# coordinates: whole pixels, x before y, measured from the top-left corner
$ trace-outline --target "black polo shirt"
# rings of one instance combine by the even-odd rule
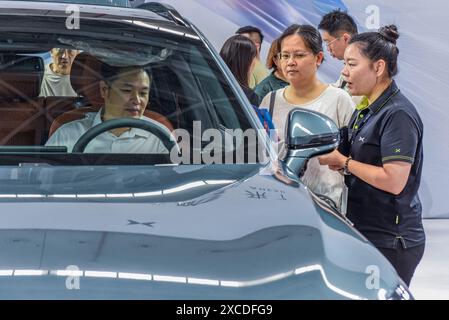
[[[348,201],[347,216],[354,224],[357,229],[363,234],[377,247],[395,249],[400,242],[404,248],[420,245],[426,241],[421,216],[422,209],[418,194],[423,162],[423,125],[419,115],[413,105],[399,90],[394,81],[371,106],[365,109],[355,111],[349,124],[348,136],[350,148],[350,154],[354,160],[376,166],[381,166],[391,161],[402,161],[412,164],[409,178],[403,191],[397,196],[378,189],[351,175],[345,177],[345,181],[348,187]]]

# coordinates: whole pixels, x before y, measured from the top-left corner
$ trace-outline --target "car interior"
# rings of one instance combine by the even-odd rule
[[[209,52],[200,41],[194,44],[193,40],[183,39],[174,42],[169,35],[158,35],[147,44],[136,51],[133,43],[104,41],[86,37],[49,36],[45,34],[32,36],[28,33],[7,34],[4,35],[7,43],[0,46],[0,149],[1,157],[0,164],[10,163],[14,164],[44,157],[57,157],[55,153],[64,154],[64,163],[78,156],[74,154],[69,154],[63,149],[48,148],[45,144],[51,135],[64,124],[83,118],[88,112],[97,112],[103,105],[99,86],[101,65],[105,63],[111,65],[125,61],[125,66],[134,63],[145,67],[151,76],[150,98],[144,115],[160,123],[172,132],[177,129],[184,129],[190,134],[190,147],[194,149],[194,123],[201,121],[201,134],[210,128],[220,130],[223,140],[227,129],[240,129],[245,130],[253,127],[238,98],[232,90],[228,82]],[[50,63],[49,52],[54,47],[79,50],[81,52],[74,59],[70,75],[70,84],[78,96],[39,96],[46,64]],[[211,141],[202,141],[199,136],[201,149]],[[22,160],[17,160],[17,153],[21,154]],[[83,158],[89,158],[88,154],[83,154]],[[34,159],[27,160],[28,156]]]
[[[2,115],[0,122],[0,146],[26,146],[43,145],[54,132],[62,125],[68,122],[83,118],[86,112],[97,112],[104,102],[99,94],[100,71],[102,62],[89,54],[81,53],[74,60],[70,78],[72,86],[77,93],[79,97],[39,97],[40,88],[44,72],[44,63],[42,58],[37,56],[11,55],[2,55],[0,74],[0,111]],[[159,122],[172,131],[186,121],[182,116],[180,104],[180,94],[172,89],[180,86],[171,86],[163,81],[174,77],[165,70],[158,68],[158,75],[152,83],[151,92],[151,105],[147,107],[144,115]]]

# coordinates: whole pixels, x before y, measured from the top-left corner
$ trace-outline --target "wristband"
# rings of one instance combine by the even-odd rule
[[[350,155],[346,160],[343,168],[343,172],[345,175],[349,175],[352,173],[350,173],[348,168],[349,162],[349,161],[353,159],[352,158]]]

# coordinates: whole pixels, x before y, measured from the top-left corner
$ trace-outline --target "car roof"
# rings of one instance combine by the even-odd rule
[[[78,4],[82,4],[101,5],[111,7],[111,6],[120,7],[131,7],[130,1],[128,0],[32,0],[34,1],[26,0],[4,0],[7,1],[15,1],[36,2],[46,2],[61,3]]]
[[[63,12],[67,16],[66,10],[68,5],[67,2],[55,2],[29,1],[21,0],[17,1],[5,0],[0,0],[0,13],[10,13],[12,14],[16,13],[34,15],[42,15],[51,16]],[[120,7],[89,4],[77,4],[77,7],[82,14],[90,14],[105,15],[109,17],[134,18],[143,18],[159,20],[169,20],[151,11],[132,8],[126,8]]]
[[[67,16],[68,3],[76,5],[83,17],[86,15],[95,15],[110,18],[115,17],[125,19],[130,19],[135,18],[156,20],[173,22],[175,24],[182,25],[169,15],[164,13],[163,10],[167,11],[172,10],[177,13],[173,8],[163,5],[155,3],[145,3],[142,8],[123,7],[113,6],[107,6],[103,4],[96,4],[95,1],[104,2],[104,0],[81,0],[71,1],[67,0],[59,1],[45,1],[39,0],[35,1],[23,0],[0,0],[0,14],[22,14],[51,16],[62,12]]]
[[[153,29],[167,28],[181,35],[192,36],[197,39],[198,36],[189,23],[182,18],[172,7],[163,5],[158,3],[144,3],[142,8],[121,7],[90,4],[77,4],[81,18],[84,19],[126,21],[132,21],[137,25],[141,22],[149,22],[152,24],[141,24],[141,26]],[[0,15],[34,16],[67,18],[70,13],[66,13],[68,1],[64,2],[48,1],[30,1],[22,0],[16,1],[4,0],[0,0]],[[91,2],[90,0],[81,0],[79,1]],[[103,0],[95,0],[92,2],[99,1],[105,1]]]

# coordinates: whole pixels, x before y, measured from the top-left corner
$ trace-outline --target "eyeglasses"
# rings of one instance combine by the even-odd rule
[[[328,42],[325,41],[325,45],[328,47],[333,43],[341,38],[341,36],[338,37]]]
[[[295,53],[282,52],[277,55],[278,59],[282,61],[287,61],[291,59],[289,58],[293,58],[294,60],[298,60],[302,59],[311,54],[311,52],[293,52]]]

